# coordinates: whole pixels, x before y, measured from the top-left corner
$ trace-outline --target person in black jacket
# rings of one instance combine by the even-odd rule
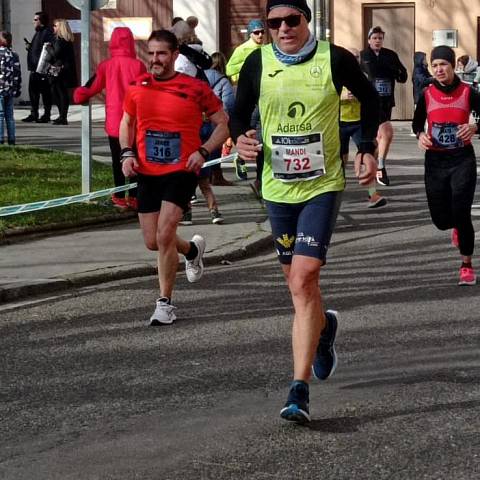
[[[48,25],[48,17],[46,13],[42,12],[36,12],[33,21],[35,29],[35,33],[30,43],[26,40],[26,46],[28,51],[27,58],[27,65],[30,72],[29,81],[29,96],[31,104],[31,114],[21,121],[25,122],[49,123],[50,119],[50,114],[52,102],[50,86],[46,75],[38,73],[36,71],[44,43],[50,43],[53,39],[53,31]],[[44,111],[43,116],[39,118],[39,109],[40,95],[42,96]]]
[[[375,87],[380,97],[380,123],[377,140],[378,142],[378,161],[377,182],[387,187],[390,183],[385,166],[385,162],[393,136],[393,129],[390,122],[392,109],[395,105],[394,92],[395,82],[405,83],[408,77],[406,69],[401,62],[396,52],[383,47],[385,33],[381,27],[377,26],[370,29],[368,33],[368,42],[369,46],[361,52],[361,63],[362,69]]]
[[[51,57],[50,61],[52,65],[49,70],[49,77],[53,99],[58,107],[59,113],[59,117],[51,122],[54,124],[59,125],[68,125],[67,117],[69,106],[69,89],[77,86],[77,78],[73,43],[74,37],[66,19],[56,19],[53,24],[55,38],[49,51]]]
[[[433,82],[433,76],[429,73],[425,52],[418,51],[414,53],[414,67],[412,76],[413,88],[413,94],[415,106],[417,104],[420,98],[425,87],[426,87]]]

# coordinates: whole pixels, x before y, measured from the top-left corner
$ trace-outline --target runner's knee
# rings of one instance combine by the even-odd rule
[[[305,296],[305,297],[309,296],[314,292],[318,292],[318,281],[320,268],[317,261],[315,266],[302,265],[302,268],[291,268],[288,279],[289,283],[289,288],[292,296],[300,297]]]

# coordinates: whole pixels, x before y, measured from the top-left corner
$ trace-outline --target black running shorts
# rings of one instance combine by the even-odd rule
[[[194,195],[197,184],[197,177],[195,173],[182,171],[160,176],[149,176],[140,174],[137,176],[138,188],[138,192],[137,196],[138,202],[138,213],[151,213],[160,211],[162,201],[167,201],[179,206],[183,211],[187,208],[192,196]]]
[[[389,104],[380,102],[380,107],[379,124],[386,122],[391,120],[392,108],[393,107]]]

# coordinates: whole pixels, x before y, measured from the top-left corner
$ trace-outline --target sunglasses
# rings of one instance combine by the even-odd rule
[[[291,15],[284,17],[270,18],[266,20],[267,24],[270,29],[275,29],[275,30],[280,28],[284,21],[288,27],[295,27],[299,25],[301,21],[301,14],[297,15]]]
[[[251,32],[255,35],[265,34],[264,33],[266,32],[263,30],[258,30]]]

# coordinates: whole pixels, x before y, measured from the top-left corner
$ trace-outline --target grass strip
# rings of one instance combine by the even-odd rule
[[[0,151],[0,206],[8,206],[52,199],[74,195],[81,193],[81,157],[60,152],[35,148],[16,146],[17,147],[1,146]],[[74,223],[111,214],[119,214],[113,206],[108,196],[88,203],[81,203],[4,217],[0,217],[0,236],[11,229],[40,226],[67,222]],[[112,171],[110,166],[97,162],[92,162],[92,191],[113,187]]]

